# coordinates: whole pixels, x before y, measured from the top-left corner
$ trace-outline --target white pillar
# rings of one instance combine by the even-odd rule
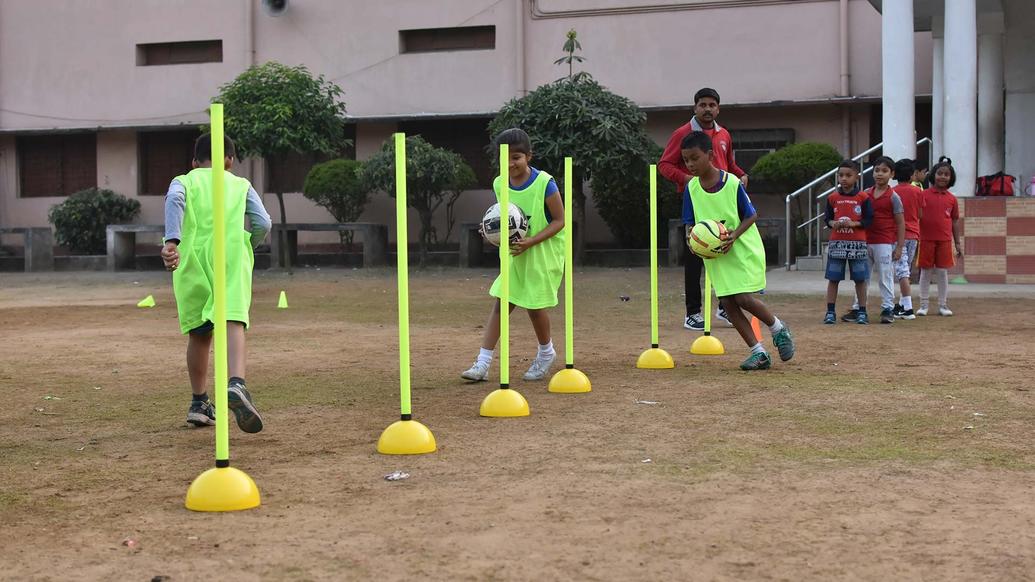
[[[882,79],[883,109],[882,118],[883,154],[893,159],[914,158],[916,153],[915,142],[914,38],[913,0],[883,0],[882,5]]]
[[[944,27],[942,15],[937,13],[932,21],[933,59],[932,84],[932,157],[935,162],[943,155],[944,149],[944,57]]]
[[[978,127],[977,172],[979,176],[992,174],[1003,171],[1005,157],[1004,106],[1003,13],[987,13],[980,16],[979,23],[978,46]]]
[[[976,176],[976,154],[977,126],[976,122],[977,88],[977,41],[976,0],[945,0],[944,77],[945,90],[944,129],[944,154],[952,159],[957,178],[953,191],[959,196],[973,196]]]

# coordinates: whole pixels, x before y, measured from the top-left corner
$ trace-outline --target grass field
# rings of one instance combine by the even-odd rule
[[[647,271],[615,269],[582,271],[576,278],[576,363],[594,382],[590,395],[553,395],[542,384],[519,381],[535,350],[534,334],[521,311],[512,318],[512,386],[527,396],[533,415],[524,419],[480,419],[477,405],[494,384],[467,385],[458,377],[475,356],[488,308],[489,271],[430,270],[411,279],[414,416],[433,430],[441,449],[433,455],[399,458],[375,453],[379,432],[398,417],[398,364],[394,275],[391,271],[331,270],[256,275],[247,383],[266,419],[266,431],[246,436],[231,425],[232,463],[254,477],[264,497],[260,509],[232,514],[196,514],[183,509],[183,496],[194,477],[212,464],[213,430],[185,427],[189,388],[169,280],[165,273],[5,275],[0,280],[0,394],[0,579],[23,580],[327,580],[1030,580],[1035,569],[1035,507],[1030,498],[1035,469],[1031,297],[954,297],[954,318],[929,317],[887,326],[823,325],[819,273],[813,294],[772,293],[764,298],[793,329],[799,355],[767,372],[743,373],[736,368],[747,350],[731,328],[716,331],[729,353],[721,358],[692,357],[686,352],[694,335],[680,328],[682,271],[662,271],[662,344],[678,361],[675,371],[641,371],[632,365],[650,340]],[[556,344],[563,347],[563,310],[553,311]],[[148,292],[159,302],[154,310],[133,307]],[[287,290],[290,310],[275,309],[279,290]],[[383,480],[394,469],[412,473],[404,482]]]

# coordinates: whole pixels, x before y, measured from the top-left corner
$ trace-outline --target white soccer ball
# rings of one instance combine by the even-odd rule
[[[484,215],[481,223],[483,235],[488,242],[496,247],[500,246],[501,227],[500,218],[500,207],[498,203],[490,207]],[[510,203],[509,208],[509,236],[511,243],[524,237],[528,229],[528,218],[517,205]]]

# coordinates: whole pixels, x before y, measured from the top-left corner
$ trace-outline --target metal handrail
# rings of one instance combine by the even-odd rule
[[[815,248],[817,255],[821,254],[822,242],[822,227],[820,221],[822,215],[820,201],[828,196],[836,189],[836,185],[817,195],[813,195],[813,188],[836,175],[837,168],[833,168],[785,197],[785,216],[786,232],[785,249],[786,253],[785,264],[786,269],[790,270],[792,257],[796,244],[796,233],[803,228],[807,228],[808,237],[807,246],[810,255],[813,250],[813,234],[815,234]],[[792,228],[791,209],[791,201],[806,193],[810,194],[808,219],[803,223]],[[851,158],[854,161],[860,161],[868,155],[883,149],[884,141],[873,146]],[[916,142],[917,147],[926,144],[933,145],[932,139],[924,137]],[[933,147],[928,150],[929,166],[933,165]],[[866,168],[860,174],[860,178],[864,178],[867,172],[872,172],[872,168]],[[813,204],[815,204],[815,214],[813,214]]]

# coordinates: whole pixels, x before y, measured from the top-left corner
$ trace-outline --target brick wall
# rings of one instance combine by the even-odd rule
[[[968,281],[979,283],[998,283],[1035,284],[1035,198],[1018,197],[1000,198],[961,198],[959,202],[963,220],[962,239],[965,256],[953,270],[953,274],[964,274]]]

